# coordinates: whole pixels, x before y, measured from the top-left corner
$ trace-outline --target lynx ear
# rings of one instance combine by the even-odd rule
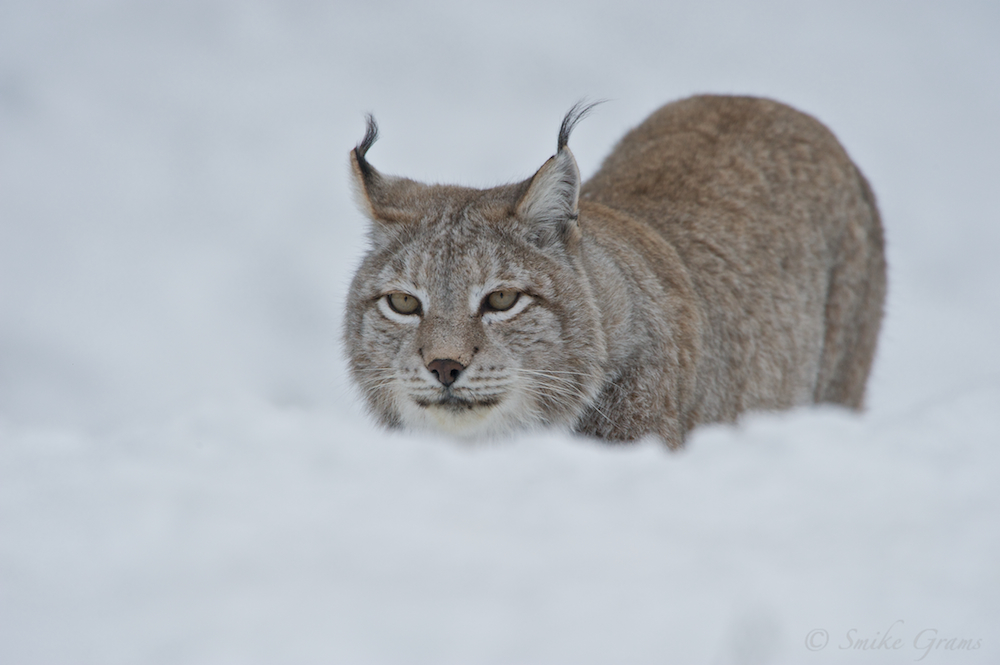
[[[580,175],[575,159],[568,147],[563,147],[558,153],[545,162],[532,178],[527,190],[518,203],[516,209],[518,217],[533,226],[550,227],[560,227],[573,222],[577,218],[580,184]]]
[[[411,204],[425,187],[423,184],[404,178],[383,175],[366,161],[366,154],[378,137],[378,127],[372,115],[368,113],[366,132],[362,140],[349,154],[354,181],[355,198],[358,206],[376,225],[406,223],[417,220],[417,214]]]
[[[567,144],[573,128],[598,102],[587,104],[579,101],[564,117],[560,130],[557,145],[557,153],[544,164],[531,179],[526,192],[519,201],[516,208],[516,215],[532,227],[532,237],[538,242],[543,244],[557,238],[567,240],[578,235],[577,219],[580,188],[580,173],[575,159]]]

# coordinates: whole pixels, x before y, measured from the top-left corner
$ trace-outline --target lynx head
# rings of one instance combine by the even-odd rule
[[[344,337],[352,374],[372,413],[386,426],[441,430],[462,436],[490,435],[537,424],[572,424],[592,399],[603,377],[601,367],[606,352],[598,311],[581,266],[580,249],[583,240],[577,220],[580,175],[567,141],[574,124],[590,109],[577,104],[563,120],[556,153],[527,181],[484,190],[419,183],[409,179],[383,175],[368,163],[366,155],[377,137],[377,126],[370,115],[364,140],[349,154],[359,204],[370,221],[370,248],[352,283],[347,306]]]

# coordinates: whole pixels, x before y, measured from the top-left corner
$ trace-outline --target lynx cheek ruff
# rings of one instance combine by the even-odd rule
[[[860,409],[880,327],[886,284],[883,233],[872,190],[833,135],[817,120],[777,102],[749,97],[698,96],[663,106],[621,140],[594,176],[583,184],[568,142],[573,127],[592,107],[576,105],[561,122],[556,153],[527,181],[483,190],[447,185],[429,185],[380,173],[365,158],[378,134],[373,117],[350,158],[359,205],[370,220],[370,248],[350,287],[344,335],[352,376],[374,417],[387,427],[429,428],[475,438],[536,426],[560,426],[611,441],[631,440],[653,434],[673,449],[682,446],[686,432],[699,423],[734,420],[741,412],[827,401]]]

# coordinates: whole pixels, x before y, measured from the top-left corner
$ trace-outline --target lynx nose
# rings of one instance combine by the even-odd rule
[[[436,359],[427,364],[428,371],[429,369],[446,388],[456,381],[460,374],[466,367],[460,363],[451,359]]]

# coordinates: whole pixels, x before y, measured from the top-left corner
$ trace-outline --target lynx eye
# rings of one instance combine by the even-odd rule
[[[512,290],[504,290],[502,291],[495,291],[489,294],[484,304],[487,310],[498,311],[505,311],[510,309],[519,300],[520,292]]]
[[[415,297],[409,294],[398,292],[387,294],[386,299],[390,308],[395,312],[406,315],[419,314],[421,307],[420,301]]]

